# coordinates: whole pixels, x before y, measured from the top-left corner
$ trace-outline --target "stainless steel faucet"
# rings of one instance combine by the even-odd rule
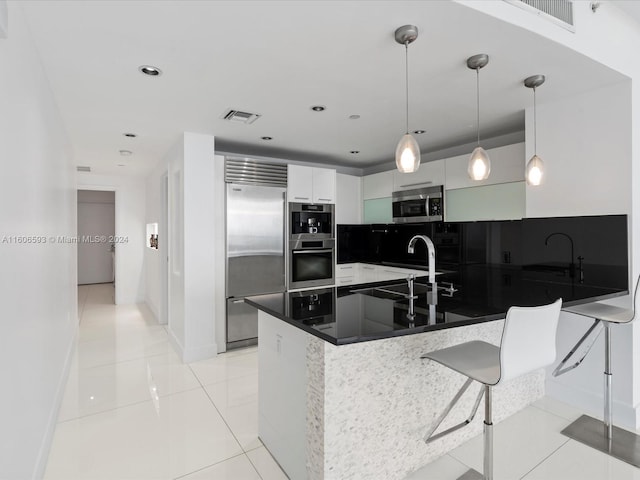
[[[570,243],[570,251],[569,274],[572,279],[575,275],[574,251],[574,244],[573,240],[571,236],[563,232],[555,232],[548,235],[545,240],[545,246],[547,246],[550,238],[557,235],[566,237]]]
[[[428,282],[433,285],[435,285],[435,264],[436,260],[435,255],[435,248],[433,243],[431,239],[425,235],[416,235],[409,241],[407,252],[410,254],[414,254],[414,248],[416,243],[418,239],[421,239],[425,244],[428,250],[427,255],[428,277]]]

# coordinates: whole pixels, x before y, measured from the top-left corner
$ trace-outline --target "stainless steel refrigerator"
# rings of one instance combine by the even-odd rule
[[[226,267],[227,327],[227,348],[236,348],[257,343],[258,325],[256,309],[244,303],[244,297],[254,295],[285,291],[285,258],[284,254],[285,218],[285,197],[286,189],[282,187],[249,185],[228,182],[226,200],[226,233],[227,263]]]

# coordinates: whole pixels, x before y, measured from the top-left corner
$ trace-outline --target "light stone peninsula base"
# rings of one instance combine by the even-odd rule
[[[482,408],[469,426],[428,445],[422,440],[426,429],[443,410],[466,378],[433,362],[419,359],[423,353],[475,339],[499,344],[504,320],[386,339],[336,346],[261,311],[259,315],[259,437],[291,479],[329,480],[368,479],[399,480],[476,435],[482,433]],[[494,423],[496,423],[522,409],[544,395],[544,371],[541,370],[494,388]],[[446,428],[465,419],[469,415],[480,384],[468,391],[441,427]]]

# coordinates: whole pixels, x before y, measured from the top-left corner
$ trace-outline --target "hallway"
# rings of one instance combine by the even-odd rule
[[[255,348],[222,355],[215,359],[183,365],[170,345],[165,327],[158,324],[144,305],[113,305],[111,284],[79,286],[78,293],[80,324],[76,350],[59,416],[45,476],[46,480],[101,479],[117,480],[168,479],[282,479],[286,477],[257,438],[257,352]]]

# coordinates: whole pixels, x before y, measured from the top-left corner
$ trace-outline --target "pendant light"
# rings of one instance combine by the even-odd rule
[[[416,26],[410,25],[405,25],[395,30],[395,38],[396,42],[405,45],[406,87],[406,134],[402,137],[397,146],[395,154],[396,165],[399,171],[405,173],[412,173],[418,170],[420,163],[420,151],[418,143],[413,136],[409,134],[409,91],[408,68],[408,45],[414,41],[418,35],[418,30]]]
[[[487,54],[479,54],[468,58],[467,63],[468,68],[476,70],[477,102],[477,145],[470,156],[468,166],[468,174],[471,179],[476,181],[488,179],[490,173],[491,165],[490,159],[488,154],[480,145],[480,103],[479,80],[479,70],[488,64],[489,58]]]
[[[531,76],[525,79],[524,82],[525,87],[533,89],[534,105],[534,154],[528,162],[525,171],[525,178],[528,185],[537,186],[541,184],[542,179],[544,172],[544,164],[540,157],[537,154],[537,139],[536,88],[542,85],[545,81],[545,76],[540,74]]]

